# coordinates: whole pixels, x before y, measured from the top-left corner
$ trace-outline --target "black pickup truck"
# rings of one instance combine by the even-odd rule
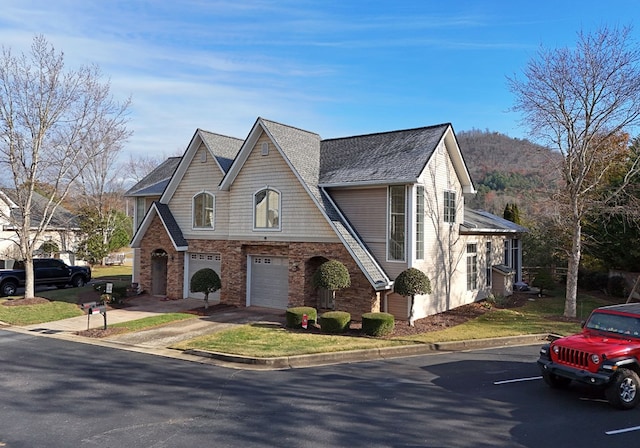
[[[70,266],[58,259],[33,259],[34,266],[35,286],[55,286],[62,289],[68,285],[75,287],[83,286],[91,280],[91,271],[89,267],[79,266]],[[6,269],[0,270],[0,296],[10,296],[15,295],[18,288],[25,285],[25,274],[24,263],[18,260],[14,265],[13,269]]]

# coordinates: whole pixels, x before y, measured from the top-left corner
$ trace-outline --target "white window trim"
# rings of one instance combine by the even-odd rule
[[[407,191],[407,185],[387,185],[387,198],[386,227],[386,261],[392,263],[407,263],[408,233],[409,230],[408,225],[408,204],[407,202],[409,198],[410,192]],[[404,249],[403,251],[404,255],[403,259],[392,259],[389,257],[390,253],[390,242],[391,238],[390,231],[391,214],[390,193],[391,187],[403,187],[405,193],[404,216]],[[413,257],[413,254],[409,255]]]
[[[465,278],[466,290],[472,292],[479,290],[479,281],[480,279],[478,267],[479,260],[478,253],[478,241],[468,241],[465,246],[465,258],[466,276]],[[468,262],[470,256],[475,257],[475,283],[474,288],[469,288],[469,279],[470,273],[468,268],[469,266]],[[475,246],[475,252],[467,252],[470,245]]]
[[[427,189],[421,184],[415,186],[412,197],[415,199],[415,205],[412,207],[415,211],[414,218],[414,225],[411,233],[413,241],[412,255],[417,261],[421,261],[425,260],[426,220],[426,195]],[[421,249],[423,255],[419,258],[417,252],[418,250],[418,213],[420,206],[417,193],[419,188],[422,188],[422,247]]]
[[[457,207],[458,209],[458,194],[456,190],[452,189],[444,189],[442,195],[443,193],[443,210],[442,214],[443,222],[452,225],[457,222],[458,212]],[[446,212],[448,208],[446,203],[445,196],[447,193],[450,194],[452,193],[455,201],[453,208],[453,220],[451,221],[446,220],[447,214]]]
[[[206,231],[215,230],[216,206],[216,195],[206,190],[201,190],[193,195],[191,199],[191,226],[192,230],[197,231]],[[207,226],[195,227],[195,198],[202,194],[209,194],[212,198],[212,208],[213,214],[211,222],[211,226]]]
[[[252,230],[258,232],[280,232],[282,223],[282,195],[281,191],[273,187],[267,185],[253,192],[251,199],[252,213]],[[256,227],[256,204],[255,199],[256,195],[265,190],[270,190],[276,192],[278,195],[278,227]]]

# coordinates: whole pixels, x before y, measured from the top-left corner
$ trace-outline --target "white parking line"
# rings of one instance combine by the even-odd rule
[[[640,426],[636,426],[634,427],[624,428],[622,429],[610,431],[606,431],[605,434],[609,435],[613,435],[623,433],[629,432],[638,431],[640,430]]]
[[[532,377],[515,379],[499,381],[494,382],[493,384],[496,385],[500,385],[504,384],[522,382],[529,381],[538,380],[542,379],[542,376],[535,376],[537,377]]]

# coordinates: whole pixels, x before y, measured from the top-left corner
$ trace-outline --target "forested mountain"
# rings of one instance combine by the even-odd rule
[[[501,216],[507,203],[515,203],[528,219],[541,212],[548,203],[551,189],[561,178],[558,166],[561,158],[558,153],[523,139],[516,139],[496,132],[472,130],[457,133],[458,142],[475,186],[478,191],[477,195],[466,198],[466,202],[470,207],[485,210]]]

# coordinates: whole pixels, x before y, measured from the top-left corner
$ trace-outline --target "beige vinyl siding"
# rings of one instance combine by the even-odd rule
[[[426,273],[430,278],[433,292],[429,295],[416,297],[416,318],[441,312],[474,301],[475,297],[466,290],[466,247],[467,239],[459,234],[459,228],[464,216],[464,200],[461,186],[444,143],[441,143],[419,179],[419,183],[425,187],[425,213],[424,260],[415,260],[415,245],[411,246],[411,256],[414,260],[412,265]],[[455,191],[456,209],[455,223],[444,223],[444,191]],[[415,236],[415,226],[412,226],[410,237],[413,242]],[[415,187],[411,193],[415,201]]]
[[[217,190],[223,175],[215,160],[202,143],[195,154],[174,194],[169,202],[169,206],[186,239],[218,239],[227,237],[228,229],[227,207],[228,197],[228,192]],[[214,195],[214,229],[193,229],[192,207],[193,196],[201,191],[206,191]]]
[[[392,314],[396,320],[408,320],[410,313],[410,298],[400,295],[396,293],[391,293],[387,295],[387,300],[386,305],[387,307],[386,312]]]
[[[229,193],[229,239],[280,241],[339,242],[338,238],[326,219],[319,210],[270,139],[263,132],[252,150],[239,174],[231,186]],[[253,210],[254,192],[267,187],[280,192],[280,230],[253,230]],[[262,155],[262,143],[269,143],[269,155]]]
[[[387,261],[387,235],[388,211],[387,207],[388,187],[330,189],[330,195],[347,219],[356,230],[367,246],[371,251],[382,268],[393,278],[409,266],[406,262]]]

